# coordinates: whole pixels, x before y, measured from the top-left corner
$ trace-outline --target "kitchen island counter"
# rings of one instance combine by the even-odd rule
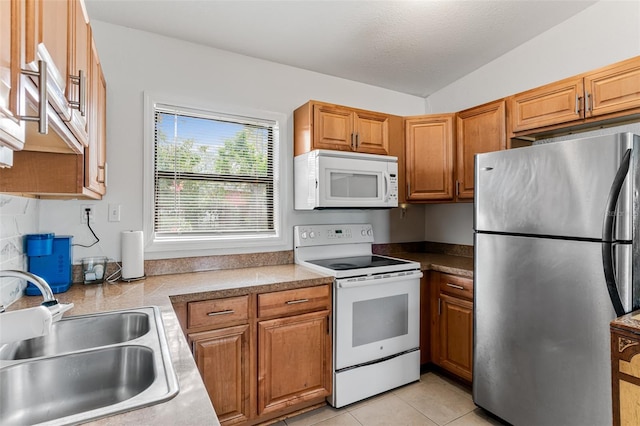
[[[74,303],[74,307],[67,315],[76,315],[157,305],[161,311],[173,364],[181,388],[176,397],[166,402],[93,421],[88,424],[105,425],[137,424],[142,425],[152,424],[159,425],[171,424],[190,425],[219,425],[218,420],[200,376],[172,306],[172,302],[184,302],[240,295],[258,291],[276,291],[331,283],[333,278],[293,264],[156,276],[129,283],[123,283],[86,285],[75,283],[67,292],[54,295],[62,303]],[[42,296],[25,296],[10,306],[10,311],[39,305],[42,301]]]

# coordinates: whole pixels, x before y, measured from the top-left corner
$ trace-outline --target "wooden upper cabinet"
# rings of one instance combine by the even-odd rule
[[[49,102],[62,120],[67,121],[71,119],[71,112],[66,98],[69,70],[69,47],[72,34],[69,30],[73,9],[71,1],[25,0],[26,10],[25,59],[25,68],[38,72],[38,60],[44,60],[47,65],[47,93]]]
[[[314,149],[322,149],[368,153],[385,155],[389,155],[389,115],[380,113],[313,101],[309,101],[294,111],[294,155],[299,155]]]
[[[588,95],[587,101],[588,103],[586,110],[589,117],[593,117],[631,109],[640,108],[640,55],[638,57],[609,66],[598,71],[586,74],[584,80],[584,85]]]
[[[353,116],[351,111],[340,107],[324,105],[315,105],[313,108],[313,140],[312,149],[319,149],[342,150],[348,151],[353,149]]]
[[[500,100],[462,111],[457,114],[456,151],[456,199],[473,201],[474,195],[474,154],[503,150],[507,148],[506,113],[506,100]]]
[[[20,0],[2,0],[0,4],[0,145],[5,145],[14,150],[19,150],[23,148],[25,139],[25,126],[23,121],[18,120],[18,117],[24,113],[21,105],[24,94],[20,82],[20,72],[21,60],[20,49],[23,32],[24,2]]]
[[[454,122],[455,114],[445,114],[443,115],[434,115],[410,117],[405,119],[405,132],[407,201],[440,201],[453,200],[454,196],[453,183],[454,152]]]
[[[88,113],[89,92],[90,88],[91,56],[95,52],[92,48],[92,37],[88,17],[82,0],[73,0],[70,4],[70,29],[68,63],[69,72],[66,93],[66,97],[70,105],[75,105],[71,111],[71,120],[69,124],[71,131],[85,147],[89,144]]]
[[[98,194],[103,195],[106,193],[106,84],[95,46],[91,40],[90,63],[88,77],[89,84],[87,96],[87,108],[86,115],[88,122],[88,145],[85,149],[85,186]]]
[[[640,112],[640,56],[621,62],[518,94],[511,97],[512,131],[516,133],[549,128],[553,129],[599,121]]]
[[[386,115],[372,112],[362,111],[354,111],[354,127],[356,151],[376,154],[389,155],[389,117]]]
[[[513,133],[578,120],[583,119],[582,108],[582,103],[584,88],[582,77],[574,77],[518,94],[512,97],[511,103],[512,125]]]

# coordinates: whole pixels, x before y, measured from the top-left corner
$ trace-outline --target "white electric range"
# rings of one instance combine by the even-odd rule
[[[294,227],[294,255],[296,263],[335,277],[333,291],[333,391],[329,401],[332,406],[341,407],[419,379],[420,375],[419,327],[420,285],[420,263],[372,254],[373,230],[371,224],[342,224],[338,225],[302,225]]]

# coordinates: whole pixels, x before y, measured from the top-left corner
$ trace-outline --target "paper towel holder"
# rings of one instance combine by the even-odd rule
[[[146,278],[144,267],[143,236],[143,231],[122,231],[121,234],[122,264],[120,280],[126,282],[142,280]]]

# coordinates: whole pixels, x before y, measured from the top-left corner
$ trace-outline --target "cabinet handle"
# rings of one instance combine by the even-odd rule
[[[352,150],[356,151],[356,135],[357,134],[353,133],[351,135],[351,144]]]
[[[207,313],[208,316],[216,316],[223,315],[232,314],[236,311],[232,310],[224,310],[222,311],[216,311]]]
[[[106,179],[106,168],[103,166],[98,166],[98,171],[97,182],[103,184],[105,183]]]
[[[591,111],[591,103],[590,101],[591,95],[589,92],[585,92],[585,114]]]
[[[297,300],[293,300],[285,302],[287,305],[291,305],[295,304],[304,303],[310,301],[307,299],[299,299]]]
[[[47,106],[48,102],[47,91],[47,63],[39,59],[38,64],[39,71],[34,71],[21,69],[21,73],[25,75],[38,77],[39,101],[38,112],[38,116],[20,116],[19,119],[26,121],[39,121],[38,132],[41,134],[48,134],[48,125]]]
[[[356,133],[355,138],[355,145],[357,151],[359,148],[360,141],[359,140],[359,133]]]
[[[580,114],[580,105],[582,97],[581,97],[577,94],[576,93],[575,106],[575,114],[578,115]]]
[[[460,186],[460,181],[458,180],[456,180],[456,197],[458,197],[460,192],[459,188]]]
[[[441,314],[441,300],[442,299],[438,298],[438,316],[442,315]]]
[[[464,290],[464,287],[462,286],[450,283],[445,284],[449,287],[454,288],[460,290]]]
[[[69,105],[73,108],[78,109],[82,116],[84,117],[86,113],[86,76],[84,70],[79,70],[78,76],[70,76],[71,83],[76,85],[79,87],[78,96],[78,101],[73,101],[69,100]]]

